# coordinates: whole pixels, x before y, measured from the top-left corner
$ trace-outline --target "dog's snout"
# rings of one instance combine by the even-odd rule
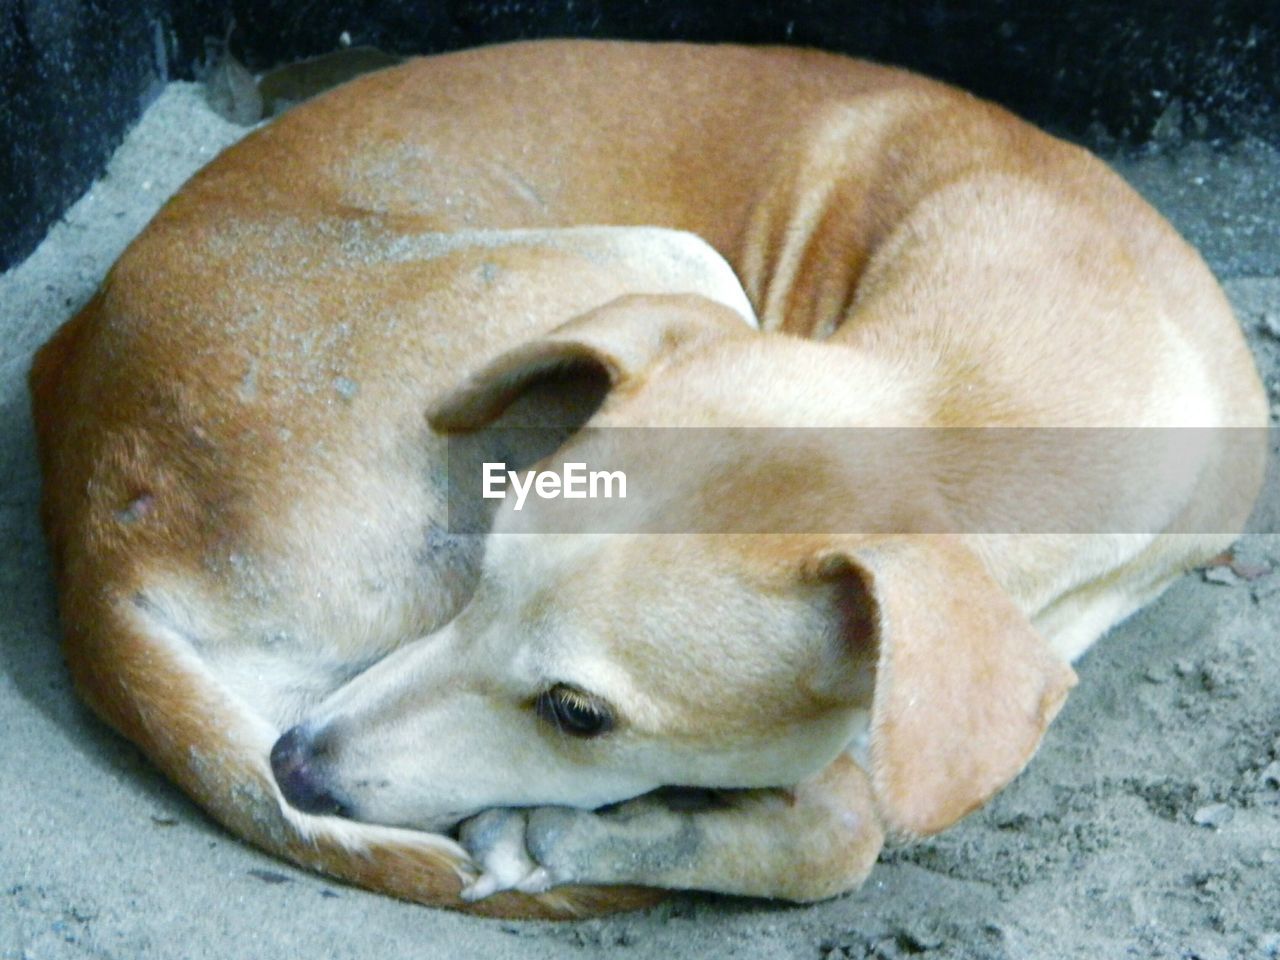
[[[324,772],[318,760],[318,752],[315,740],[304,726],[298,725],[291,728],[280,737],[272,748],[270,759],[273,774],[286,800],[294,807],[306,813],[345,816],[350,815],[350,807],[325,780]]]

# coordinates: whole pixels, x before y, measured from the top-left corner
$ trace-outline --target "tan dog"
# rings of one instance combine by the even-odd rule
[[[226,825],[269,850],[360,884],[433,903],[500,913],[563,915],[642,903],[637,890],[572,888],[527,896],[564,882],[692,887],[811,900],[850,888],[864,877],[886,836],[937,832],[981,804],[1023,767],[1074,680],[1068,660],[1239,530],[1260,480],[1261,446],[1206,429],[1199,440],[1107,445],[1064,458],[1039,428],[1262,427],[1263,393],[1226,301],[1199,257],[1100,162],[969,96],[906,73],[808,51],[556,42],[494,48],[417,61],[352,83],[258,131],[194,178],[120,259],[97,298],[37,355],[32,384],[70,664],[83,697]],[[488,541],[449,527],[444,433],[470,430],[482,448],[494,422],[551,425],[555,439],[492,454],[541,467],[618,458],[618,427],[725,427],[714,443],[660,453],[652,483],[625,504],[637,531],[656,519],[685,534],[574,531],[564,504],[501,502]],[[796,427],[915,429],[880,462],[833,454]],[[667,785],[718,791],[693,810],[646,793]],[[1030,446],[992,446],[975,427],[1033,427]],[[1009,532],[1010,505],[1041,520],[1031,531]],[[435,833],[464,821],[459,844]]]

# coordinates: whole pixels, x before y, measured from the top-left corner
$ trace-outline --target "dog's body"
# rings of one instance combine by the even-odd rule
[[[1227,304],[1204,264],[1161,218],[1094,158],[964,94],[902,72],[807,51],[568,43],[518,45],[427,59],[362,79],[294,111],[227,152],[184,188],[122,257],[98,296],[39,353],[31,379],[70,664],[85,699],[230,828],[283,856],[401,896],[457,906],[466,853],[430,832],[492,807],[554,807],[472,819],[462,836],[484,871],[470,896],[570,882],[689,886],[808,899],[857,885],[889,832],[931,833],[967,813],[1021,769],[1073,680],[1067,661],[1239,529],[1260,479],[1257,445],[1201,444],[1141,529],[1109,531],[1108,497],[1127,511],[1169,464],[1134,449],[1071,465],[1046,515],[1082,519],[1081,534],[1002,533],[999,492],[1019,465],[965,445],[917,450],[906,473],[814,469],[810,448],[725,449],[672,464],[670,489],[637,510],[706,512],[707,477],[729,478],[723,510],[774,517],[834,513],[823,530],[761,537],[555,535],[534,511],[499,510],[496,534],[488,547],[447,527],[443,433],[480,428],[502,413],[524,422],[626,427],[1259,427],[1267,422],[1261,387]],[[624,801],[660,786],[795,787],[787,798],[752,791],[711,809],[678,813],[645,798],[606,816],[571,810]],[[479,900],[472,909],[551,915],[638,903],[642,895],[614,888]],[[617,726],[582,742],[551,735],[537,713],[573,711],[577,696]],[[608,455],[596,433],[583,456]]]

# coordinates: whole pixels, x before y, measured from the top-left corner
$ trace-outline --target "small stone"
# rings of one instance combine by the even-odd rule
[[[1192,818],[1196,825],[1212,829],[1218,829],[1231,821],[1234,816],[1234,809],[1227,803],[1216,803],[1204,806],[1196,810]]]
[[[291,878],[275,871],[260,869],[251,869],[247,871],[249,875],[269,885],[275,885],[289,883]]]
[[[226,120],[236,124],[247,126],[257,123],[263,116],[263,100],[254,77],[224,46],[222,57],[206,78],[206,99],[212,109]]]
[[[1180,98],[1173,97],[1156,122],[1151,132],[1151,138],[1157,144],[1164,147],[1176,146],[1182,142],[1183,136],[1184,107]]]
[[[1280,789],[1280,760],[1275,760],[1268,764],[1259,774],[1259,780],[1262,787],[1269,789]]]
[[[908,953],[923,953],[941,948],[945,941],[944,935],[935,930],[923,929],[903,930],[898,937],[900,945],[906,948]]]
[[[1174,672],[1180,677],[1185,678],[1198,671],[1197,670],[1195,663],[1188,659],[1180,659],[1174,662]]]
[[[1280,312],[1268,311],[1261,316],[1260,325],[1261,331],[1274,339],[1280,340]]]
[[[1202,571],[1203,580],[1208,583],[1232,586],[1240,584],[1243,579],[1235,572],[1231,566],[1215,566],[1207,568]]]
[[[1280,931],[1273,930],[1259,934],[1254,940],[1259,953],[1262,958],[1280,958]]]

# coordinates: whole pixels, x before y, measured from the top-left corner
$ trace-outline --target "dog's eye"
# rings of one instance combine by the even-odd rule
[[[581,738],[595,737],[608,732],[613,727],[614,719],[607,704],[589,694],[563,684],[557,684],[537,696],[535,703],[536,714],[544,721],[553,725],[562,732]]]

